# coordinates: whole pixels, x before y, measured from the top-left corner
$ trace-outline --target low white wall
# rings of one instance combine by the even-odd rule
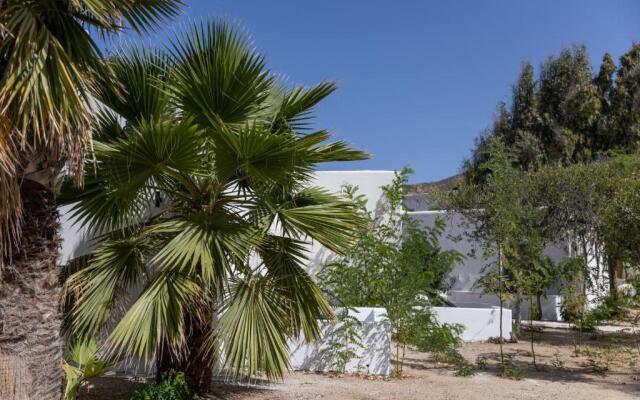
[[[478,341],[484,341],[494,337],[500,337],[500,312],[499,308],[470,308],[448,307],[434,307],[433,311],[439,323],[460,324],[465,327],[462,337],[463,341],[469,342]],[[511,338],[512,318],[511,310],[505,308],[503,311],[503,338],[507,340]]]
[[[454,290],[447,293],[447,299],[457,307],[468,308],[489,308],[499,306],[499,299],[497,295],[491,294],[484,294],[480,292],[470,291],[456,291]],[[558,321],[562,320],[560,313],[562,298],[560,295],[548,295],[541,298],[541,303],[542,319],[550,321]],[[529,319],[529,304],[527,300],[524,300],[521,305],[521,319]],[[513,309],[513,303],[505,304],[506,308]]]
[[[356,308],[348,313],[360,322],[360,333],[362,347],[350,346],[356,355],[346,366],[346,372],[351,373],[359,372],[376,375],[388,376],[391,371],[390,359],[391,339],[391,330],[386,318],[386,310],[382,308]],[[291,367],[296,370],[305,370],[319,372],[326,372],[334,370],[336,360],[327,352],[328,340],[332,332],[337,328],[339,323],[324,322],[322,329],[322,338],[312,343],[305,343],[301,340],[290,340],[291,362]]]

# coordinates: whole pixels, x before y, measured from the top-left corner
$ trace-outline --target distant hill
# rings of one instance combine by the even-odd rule
[[[409,195],[415,194],[419,194],[427,192],[430,188],[449,189],[454,188],[463,178],[463,174],[456,174],[458,175],[451,176],[438,181],[413,184],[405,185],[405,193]]]
[[[425,211],[433,209],[434,205],[430,198],[429,193],[430,189],[435,189],[446,190],[455,188],[463,178],[463,174],[459,174],[438,181],[421,183],[409,185],[405,185],[405,205],[409,211]]]

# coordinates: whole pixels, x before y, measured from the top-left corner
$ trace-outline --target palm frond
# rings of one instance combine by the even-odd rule
[[[310,187],[301,191],[291,198],[281,203],[277,209],[278,222],[286,236],[296,238],[308,236],[335,252],[342,253],[347,250],[352,242],[354,232],[362,221],[358,214],[354,204],[330,193],[325,189],[317,187]]]
[[[97,335],[103,326],[109,319],[114,311],[120,311],[118,307],[123,305],[129,290],[134,288],[143,281],[148,272],[145,255],[149,250],[151,243],[148,237],[141,235],[133,235],[122,238],[114,238],[100,244],[91,257],[85,260],[86,266],[74,274],[67,280],[66,287],[67,291],[75,296],[74,306],[71,312],[72,322],[71,328],[75,336],[82,337]]]
[[[176,273],[161,273],[154,278],[144,289],[140,295],[111,333],[106,342],[106,347],[110,355],[118,357],[125,355],[147,360],[153,360],[161,344],[167,344],[177,351],[182,347],[185,338],[184,325],[184,316],[187,311],[194,308],[202,299],[202,292],[199,286],[187,275]]]
[[[252,180],[274,182],[282,184],[289,182],[293,179],[304,180],[310,177],[312,170],[312,165],[306,158],[306,149],[299,145],[299,138],[291,135],[276,135],[270,132],[265,125],[257,123],[248,124],[236,131],[230,129],[226,125],[221,123],[212,138],[215,144],[215,150],[216,168],[220,177],[230,177],[237,174]]]
[[[171,54],[175,62],[171,83],[178,106],[184,114],[195,118],[199,125],[208,127],[220,121],[226,124],[243,123],[263,107],[273,81],[266,69],[263,57],[257,54],[244,34],[224,22],[208,22],[194,23],[177,39],[172,42]]]
[[[299,132],[309,128],[309,124],[312,117],[312,112],[314,107],[337,89],[337,85],[333,82],[322,82],[310,88],[297,87],[285,93],[282,99],[279,103],[271,123],[271,130],[274,132],[289,131]]]
[[[108,36],[119,30],[118,21],[125,20],[133,29],[141,31],[155,25],[163,18],[175,15],[182,4],[181,0],[99,0],[57,1],[5,0],[0,7],[0,114],[2,118],[0,149],[0,183],[3,189],[0,193],[0,253],[7,256],[20,240],[21,202],[19,187],[25,154],[34,161],[63,168],[78,187],[83,183],[85,149],[90,140],[94,105],[89,95],[98,80],[111,80],[111,70],[104,64],[100,48],[90,34],[90,29],[95,28]],[[19,158],[13,157],[18,151],[23,155]]]
[[[162,265],[192,276],[198,276],[211,291],[222,290],[232,272],[233,267],[241,265],[248,256],[252,247],[257,243],[252,229],[239,217],[221,211],[216,213],[196,212],[180,218],[176,218],[153,226],[149,229],[156,234],[166,235],[171,238],[157,251],[151,262],[155,264]]]
[[[300,137],[301,146],[309,149],[309,162],[316,164],[327,162],[342,161],[352,161],[365,160],[369,158],[369,154],[363,151],[352,148],[347,142],[341,141],[325,143],[331,137],[330,133],[324,130],[320,130]]]
[[[285,305],[282,301],[282,296],[269,278],[257,276],[242,280],[238,280],[233,284],[229,295],[221,310],[221,314],[217,328],[209,340],[209,351],[216,351],[221,347],[224,352],[224,367],[234,376],[245,374],[252,377],[260,373],[266,374],[269,379],[281,378],[289,365],[289,353],[285,334],[287,326],[288,313]]]
[[[95,154],[98,165],[98,174],[94,176],[91,165],[88,166],[88,179],[84,189],[74,197],[78,202],[70,209],[71,216],[78,221],[89,225],[98,232],[106,232],[124,227],[137,222],[147,213],[158,188],[173,186],[173,181],[181,181],[189,176],[198,175],[203,167],[197,156],[201,150],[202,138],[198,129],[189,122],[152,121],[148,123],[143,122],[127,136],[107,143],[99,142],[94,143]]]
[[[115,82],[111,79],[100,79],[95,92],[95,96],[99,101],[126,121],[134,126],[141,121],[148,122],[169,116],[170,96],[167,86],[167,81],[169,77],[169,60],[167,55],[159,50],[151,50],[134,45],[119,52],[118,56],[111,59],[109,65],[115,77]]]
[[[278,287],[286,300],[289,312],[288,331],[291,336],[298,336],[301,331],[307,341],[318,339],[320,332],[320,326],[317,319],[333,319],[333,312],[317,284],[311,278],[305,270],[304,265],[308,260],[306,256],[307,248],[306,243],[282,236],[270,235],[264,239],[259,247],[258,251],[267,270],[266,276],[273,280],[273,285]]]
[[[183,0],[80,0],[71,4],[77,5],[75,10],[77,18],[102,32],[112,32],[121,30],[128,26],[137,32],[141,33],[155,30],[163,20],[176,16],[183,5]]]
[[[70,347],[68,353],[71,362],[64,361],[63,366],[65,373],[65,381],[64,398],[67,400],[75,400],[77,392],[84,380],[103,375],[113,364],[113,360],[103,359],[100,356],[99,347],[95,337],[74,342]]]

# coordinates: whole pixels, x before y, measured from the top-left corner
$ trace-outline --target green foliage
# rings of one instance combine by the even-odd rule
[[[459,353],[458,349],[463,343],[461,337],[465,329],[464,325],[458,324],[440,324],[432,318],[422,323],[419,328],[425,329],[425,331],[417,336],[413,343],[418,350],[432,353],[437,360],[453,365],[455,369],[456,376],[470,376],[475,374],[476,368],[470,363]]]
[[[492,136],[501,141],[514,155],[513,163],[523,170],[534,170],[543,165],[565,165],[596,160],[613,153],[635,154],[640,143],[640,122],[638,106],[638,67],[640,63],[640,45],[634,44],[630,50],[620,58],[619,66],[616,66],[611,56],[605,53],[599,72],[593,73],[586,47],[580,46],[564,49],[556,56],[548,58],[542,65],[536,78],[531,63],[524,63],[519,76],[513,88],[510,104],[499,103],[494,123],[477,142],[471,157],[465,164],[465,173],[468,180],[481,183],[486,178],[481,165],[487,161],[487,143]]]
[[[162,375],[161,379],[159,383],[152,383],[141,385],[136,389],[131,398],[131,400],[189,400],[193,398],[193,394],[188,384],[184,373],[180,372],[171,371]]]
[[[505,304],[513,304],[515,322],[512,337],[516,338],[520,331],[521,305],[524,298],[529,298],[531,303],[530,312],[533,319],[533,299],[543,296],[555,277],[554,266],[544,252],[545,246],[555,239],[549,237],[545,224],[547,209],[540,207],[536,183],[531,175],[516,167],[514,155],[500,139],[494,136],[484,142],[484,160],[477,166],[483,177],[482,184],[467,180],[448,196],[446,207],[464,216],[462,225],[470,239],[480,244],[483,256],[487,262],[483,269],[483,275],[473,284],[484,292],[497,295],[500,306],[500,319]],[[506,367],[503,347],[503,328],[501,322],[499,342],[501,366]],[[525,116],[525,110],[520,110],[518,116],[522,119],[521,124],[534,124],[534,118]],[[530,84],[531,70],[522,79],[520,90],[524,91]],[[525,104],[533,100],[525,100],[519,93],[516,97],[520,103]],[[531,339],[533,355],[533,338],[532,334]]]
[[[69,360],[64,360],[63,367],[65,373],[64,382],[65,380],[64,396],[66,400],[75,400],[79,389],[88,379],[101,376],[113,365],[113,361],[101,357],[98,344],[94,338],[77,341],[70,346],[69,353]]]
[[[439,326],[431,313],[431,306],[439,301],[439,294],[448,287],[448,276],[454,265],[462,260],[463,256],[455,251],[443,251],[439,246],[438,241],[444,230],[444,223],[439,219],[433,227],[422,228],[408,216],[403,205],[404,197],[403,188],[409,169],[398,174],[391,185],[383,188],[387,204],[379,217],[366,210],[366,202],[363,197],[357,194],[357,188],[349,187],[345,188],[346,195],[358,204],[361,217],[365,222],[358,231],[357,238],[347,256],[336,259],[325,265],[319,275],[321,285],[337,299],[336,305],[340,303],[355,307],[385,307],[392,331],[392,339],[397,344],[396,353],[398,360],[396,373],[401,374],[404,348],[408,345],[427,345],[430,339],[439,339],[437,348],[444,352],[446,348],[455,348],[458,335],[447,326]]]
[[[344,304],[363,307],[385,306],[390,314],[394,313],[394,304],[414,303],[417,293],[429,297],[431,301],[438,301],[438,293],[448,288],[448,276],[454,265],[462,260],[463,256],[455,251],[442,251],[437,241],[444,231],[444,222],[438,219],[434,227],[423,228],[407,216],[403,206],[403,186],[408,170],[398,175],[390,186],[383,188],[387,201],[380,217],[375,217],[366,208],[366,202],[362,196],[357,194],[357,187],[345,187],[345,194],[358,204],[360,215],[364,222],[357,231],[357,237],[347,256],[333,260],[324,266],[319,275],[322,285]]]
[[[73,216],[97,235],[96,245],[83,264],[66,282],[72,308],[67,325],[75,336],[108,333],[105,347],[111,354],[151,359],[161,354],[179,361],[186,350],[197,359],[184,361],[203,369],[211,367],[212,361],[223,348],[224,366],[231,375],[265,373],[268,378],[280,378],[288,367],[287,338],[302,333],[307,341],[319,337],[318,318],[332,319],[332,311],[319,288],[304,269],[308,255],[305,249],[313,240],[340,254],[350,247],[361,220],[351,202],[310,184],[311,176],[320,163],[362,159],[368,156],[341,141],[331,142],[329,132],[309,130],[314,107],[335,90],[335,84],[326,81],[310,88],[283,88],[244,33],[224,22],[205,21],[191,24],[167,48],[148,50],[134,47],[119,53],[109,61],[122,92],[116,93],[111,85],[101,82],[96,89],[96,99],[103,105],[94,127],[92,162],[85,165],[86,184],[82,190],[63,189],[64,201],[71,203]],[[142,288],[132,300],[125,296],[134,287]],[[178,369],[190,374],[194,370],[180,364]],[[191,337],[194,330],[204,337]]]
[[[327,337],[325,337],[325,346],[320,354],[321,359],[332,360],[333,364],[330,370],[340,373],[344,373],[346,369],[347,364],[356,357],[358,348],[363,348],[360,332],[362,324],[358,319],[348,314],[351,308],[345,307],[336,314],[335,326]]]
[[[524,379],[526,375],[524,370],[515,366],[510,360],[504,363],[499,366],[499,376],[510,379],[516,380],[520,380]]]
[[[626,308],[629,304],[630,299],[623,296],[616,296],[609,294],[599,301],[599,305],[590,312],[591,316],[599,323],[607,321],[620,320],[626,316]]]

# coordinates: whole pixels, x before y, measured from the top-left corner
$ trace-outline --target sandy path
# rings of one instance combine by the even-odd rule
[[[536,345],[537,360],[543,371],[536,371],[531,362],[530,344],[525,341],[505,345],[505,351],[514,365],[525,372],[526,378],[518,381],[496,377],[498,345],[489,343],[466,344],[461,351],[465,358],[474,364],[479,358],[485,368],[472,377],[456,377],[452,368],[436,364],[429,354],[409,351],[407,355],[405,370],[406,377],[402,379],[384,379],[348,376],[335,377],[312,373],[296,372],[288,375],[282,383],[246,386],[214,385],[209,399],[247,400],[251,399],[296,400],[324,399],[329,400],[362,400],[366,399],[385,400],[409,399],[450,400],[535,400],[613,400],[640,399],[640,352],[636,346],[636,339],[631,337],[604,337],[586,339],[581,351],[576,355],[572,342],[573,336],[565,331],[556,330],[540,335]],[[95,381],[81,396],[79,400],[128,400],[132,385],[123,378],[103,378]]]
[[[639,399],[640,393],[637,388],[628,387],[605,388],[597,384],[580,382],[552,382],[535,379],[526,379],[519,381],[500,379],[489,373],[482,373],[468,378],[456,377],[446,373],[430,371],[428,375],[406,378],[402,380],[374,381],[351,377],[334,378],[318,375],[295,373],[288,377],[284,383],[266,387],[239,389],[228,391],[221,398],[243,399],[304,400],[318,399],[355,400],[373,399],[380,400],[414,399],[453,400],[496,400],[501,399],[544,400],[548,399],[587,400],[599,399],[624,400]]]

